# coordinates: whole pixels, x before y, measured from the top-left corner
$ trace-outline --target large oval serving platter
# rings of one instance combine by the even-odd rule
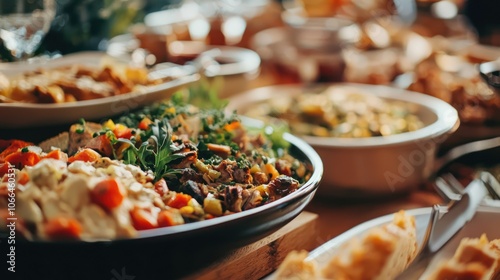
[[[271,203],[249,210],[213,219],[171,227],[142,231],[138,237],[131,239],[92,241],[53,242],[43,241],[25,241],[17,240],[15,252],[16,256],[16,276],[22,275],[22,279],[112,279],[124,272],[138,279],[177,279],[198,271],[220,259],[233,249],[252,243],[277,230],[296,217],[313,198],[323,173],[323,166],[319,155],[304,141],[290,134],[284,134],[284,139],[292,144],[290,153],[295,157],[311,164],[313,171],[311,178],[296,191]],[[7,238],[3,236],[0,244],[7,244]],[[7,253],[2,252],[0,259],[5,258]]]

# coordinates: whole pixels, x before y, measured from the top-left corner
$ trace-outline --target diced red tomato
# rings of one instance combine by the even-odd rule
[[[192,197],[190,195],[181,193],[176,193],[176,194],[167,204],[168,206],[179,209],[185,206],[187,206]]]
[[[130,214],[134,228],[138,230],[142,230],[153,229],[158,227],[158,223],[156,218],[155,218],[151,212],[145,209],[138,208],[134,208],[134,209],[130,211]]]
[[[114,135],[115,133],[116,138],[121,138],[130,139],[132,136],[132,129],[131,129],[124,125],[120,124],[116,124],[114,129],[113,130]]]
[[[43,158],[49,158],[59,160],[66,162],[68,161],[68,155],[60,150],[59,149],[55,149],[46,154]]]
[[[118,207],[123,201],[126,195],[125,190],[120,185],[116,179],[112,178],[108,178],[101,181],[95,185],[91,192],[91,196],[93,201],[108,210]]]
[[[12,153],[5,157],[5,161],[10,163],[10,164],[15,166],[16,168],[21,169],[25,166],[32,166],[36,164],[40,161],[41,158],[39,154],[31,151],[26,151],[24,152],[20,150],[17,151],[13,153]]]
[[[65,239],[75,239],[79,238],[80,234],[81,234],[82,230],[81,224],[75,219],[66,217],[58,217],[48,220],[44,225],[44,231],[47,236],[51,239],[58,239],[56,240]]]
[[[139,122],[138,127],[139,129],[143,130],[147,130],[149,129],[149,125],[153,123],[149,118],[146,117],[144,118]]]
[[[91,149],[86,148],[79,151],[74,155],[68,158],[68,162],[71,163],[78,160],[88,162],[92,162],[102,157],[101,156],[101,155],[95,151]]]

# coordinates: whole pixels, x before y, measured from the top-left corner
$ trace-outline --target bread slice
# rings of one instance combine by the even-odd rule
[[[318,279],[319,274],[317,266],[314,261],[307,261],[306,258],[308,254],[307,251],[291,251],[287,256],[276,272],[275,275],[276,279],[289,280],[303,280]]]
[[[487,280],[498,279],[500,275],[500,240],[495,240],[490,243],[484,233],[480,238],[466,238],[462,239],[459,246],[455,252],[454,256],[450,259],[442,262],[430,276],[429,280],[454,279],[459,280],[463,279],[472,280]]]
[[[500,239],[496,239],[489,242],[489,249],[496,254],[497,258],[500,259]],[[492,274],[493,280],[500,280],[500,263],[493,272]]]
[[[406,268],[416,255],[417,251],[417,242],[416,235],[415,220],[413,216],[407,215],[403,210],[394,215],[393,222],[386,225],[374,228],[370,230],[360,239],[353,239],[342,247],[340,252],[334,256],[326,266],[322,269],[322,276],[327,279],[339,279],[360,280],[365,279],[382,280],[393,279]]]

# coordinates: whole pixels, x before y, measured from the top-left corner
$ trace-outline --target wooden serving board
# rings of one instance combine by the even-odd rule
[[[316,236],[316,222],[319,215],[309,212],[302,212],[300,215],[282,228],[274,233],[262,239],[244,247],[228,252],[227,256],[209,267],[195,273],[184,279],[210,280],[215,279],[244,279],[249,280],[262,278],[275,270],[291,250],[306,250],[310,251],[319,245]]]

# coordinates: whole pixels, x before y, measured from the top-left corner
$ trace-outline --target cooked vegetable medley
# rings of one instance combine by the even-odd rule
[[[18,230],[28,239],[109,239],[133,237],[141,230],[172,226],[210,219],[254,208],[281,198],[299,189],[311,174],[311,167],[288,154],[285,141],[272,143],[271,137],[259,129],[245,129],[235,115],[226,116],[221,110],[200,110],[175,98],[171,101],[153,105],[122,117],[99,124],[82,121],[73,125],[66,135],[69,142],[66,146],[54,143],[48,148],[17,140],[0,140],[0,196],[0,223],[7,220],[11,173],[15,175],[16,214],[18,219]],[[5,229],[5,224],[0,224],[0,228]]]
[[[352,89],[345,90],[333,87],[319,93],[307,92],[288,98],[275,98],[257,106],[253,106],[242,113],[251,117],[268,119],[269,117],[285,120],[294,134],[324,137],[343,137],[354,138],[392,135],[416,130],[423,127],[423,123],[415,113],[413,108],[408,104],[397,101],[390,101]]]

